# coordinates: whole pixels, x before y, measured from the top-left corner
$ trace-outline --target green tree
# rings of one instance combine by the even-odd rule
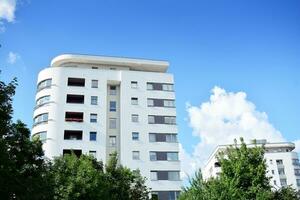
[[[278,190],[274,192],[274,196],[273,199],[276,200],[299,200],[300,198],[300,194],[299,190],[298,192],[293,188],[290,186],[286,186],[288,187],[283,187]]]
[[[234,199],[265,199],[270,194],[271,188],[269,181],[270,177],[269,179],[266,175],[267,171],[267,166],[265,162],[264,155],[264,148],[259,146],[248,148],[244,142],[241,137],[241,145],[238,145],[235,139],[235,144],[227,148],[225,152],[220,152],[218,160],[222,168],[220,180],[225,186],[229,192],[230,197]]]
[[[40,141],[30,141],[30,132],[26,125],[19,120],[15,123],[12,122],[12,115],[13,113],[12,102],[17,84],[16,78],[12,82],[7,85],[2,81],[0,81],[0,160],[0,197],[3,199],[49,199],[49,192],[51,195],[51,187],[49,190],[48,164],[44,162],[42,144]]]
[[[272,190],[269,182],[270,178],[266,176],[267,168],[264,157],[264,147],[258,146],[248,148],[241,137],[241,144],[238,146],[236,139],[234,145],[229,146],[225,151],[219,153],[217,158],[222,168],[220,176],[216,178],[211,178],[206,181],[204,181],[200,170],[196,173],[194,178],[190,179],[190,186],[184,188],[180,196],[180,200],[228,200],[232,199],[241,200],[285,200],[290,199],[292,200],[297,199],[297,195],[296,191],[289,187],[283,188],[279,190]]]
[[[102,162],[97,162],[96,159],[90,156],[82,155],[78,158],[73,154],[69,155],[61,156],[55,159],[51,170],[54,181],[54,193],[55,191],[54,199],[65,200],[75,200],[96,199],[125,200],[149,200],[149,191],[145,184],[145,178],[141,177],[139,171],[131,171],[130,169],[118,164],[116,154],[113,154],[107,165],[104,167]]]
[[[67,155],[58,157],[54,159],[54,163],[51,169],[52,177],[54,181],[54,199],[59,200],[74,200],[79,199],[83,200],[94,199],[101,199],[105,193],[105,187],[104,179],[103,166],[102,162],[98,162],[91,157],[84,155],[80,156],[78,159],[75,154],[70,154],[72,155]]]

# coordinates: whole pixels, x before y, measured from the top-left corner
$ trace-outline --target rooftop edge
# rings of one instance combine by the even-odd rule
[[[94,64],[107,65],[123,67],[128,67],[132,70],[139,71],[160,72],[166,72],[169,66],[169,62],[165,61],[154,60],[142,59],[138,59],[121,57],[101,56],[92,55],[70,54],[64,54],[56,56],[52,59],[51,63],[51,67],[59,67],[64,64],[69,63],[83,63]]]

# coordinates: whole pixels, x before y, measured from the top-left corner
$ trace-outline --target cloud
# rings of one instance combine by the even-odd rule
[[[182,144],[179,144],[179,158],[181,161],[181,178],[185,179],[186,178],[189,176],[191,171],[196,171],[197,167],[197,163],[196,162],[192,157],[192,156],[187,153],[182,146]]]
[[[10,23],[15,21],[16,2],[16,0],[0,0],[0,33],[4,32],[5,30],[4,21],[5,21]]]
[[[0,20],[6,20],[8,22],[14,22],[15,18],[16,2],[16,0],[0,0]]]
[[[7,62],[10,64],[15,64],[20,58],[19,54],[13,52],[9,52],[7,59]]]
[[[209,156],[216,147],[217,145],[226,144],[232,144],[234,139],[238,139],[242,136],[247,143],[252,139],[266,139],[270,142],[276,142],[285,141],[280,132],[274,128],[268,120],[268,116],[265,112],[261,112],[256,109],[255,104],[248,100],[245,92],[239,92],[235,93],[231,92],[227,92],[222,88],[215,86],[211,92],[210,100],[201,104],[200,106],[193,106],[187,103],[187,110],[189,117],[189,124],[193,131],[193,135],[199,138],[200,142],[195,147],[192,155],[183,155],[182,163],[190,162],[198,167],[203,167]],[[187,169],[181,168],[191,174],[191,170]],[[184,150],[182,154],[187,154]]]

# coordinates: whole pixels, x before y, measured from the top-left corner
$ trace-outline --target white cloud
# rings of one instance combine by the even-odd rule
[[[2,33],[6,30],[4,25],[4,21],[10,22],[10,23],[15,21],[16,2],[16,1],[17,0],[0,0],[0,33]]]
[[[13,22],[15,19],[16,1],[17,0],[0,0],[0,20],[6,20],[8,22]]]
[[[223,89],[219,87],[214,87],[209,101],[205,102],[198,106],[187,105],[187,110],[189,117],[189,123],[193,131],[193,135],[199,138],[200,142],[196,146],[192,155],[183,155],[182,163],[189,162],[193,165],[197,165],[197,167],[202,167],[216,146],[222,144],[232,144],[234,139],[238,139],[242,136],[247,143],[252,139],[266,139],[270,142],[275,142],[284,141],[284,139],[279,131],[275,129],[269,121],[266,113],[256,110],[255,104],[248,100],[245,92],[239,92],[235,93],[231,92],[227,92]],[[187,169],[190,174],[194,172],[187,168]],[[182,154],[186,154],[184,150]]]
[[[13,52],[9,52],[7,59],[7,62],[10,64],[15,64],[20,58],[19,54]]]

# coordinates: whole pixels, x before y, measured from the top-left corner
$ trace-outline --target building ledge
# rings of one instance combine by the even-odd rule
[[[165,61],[152,60],[142,59],[127,58],[119,57],[97,56],[93,55],[67,54],[62,54],[52,59],[51,63],[51,67],[61,67],[65,64],[70,63],[78,63],[96,65],[103,65],[112,66],[125,67],[135,71],[161,72],[166,72],[169,66],[169,62]]]

